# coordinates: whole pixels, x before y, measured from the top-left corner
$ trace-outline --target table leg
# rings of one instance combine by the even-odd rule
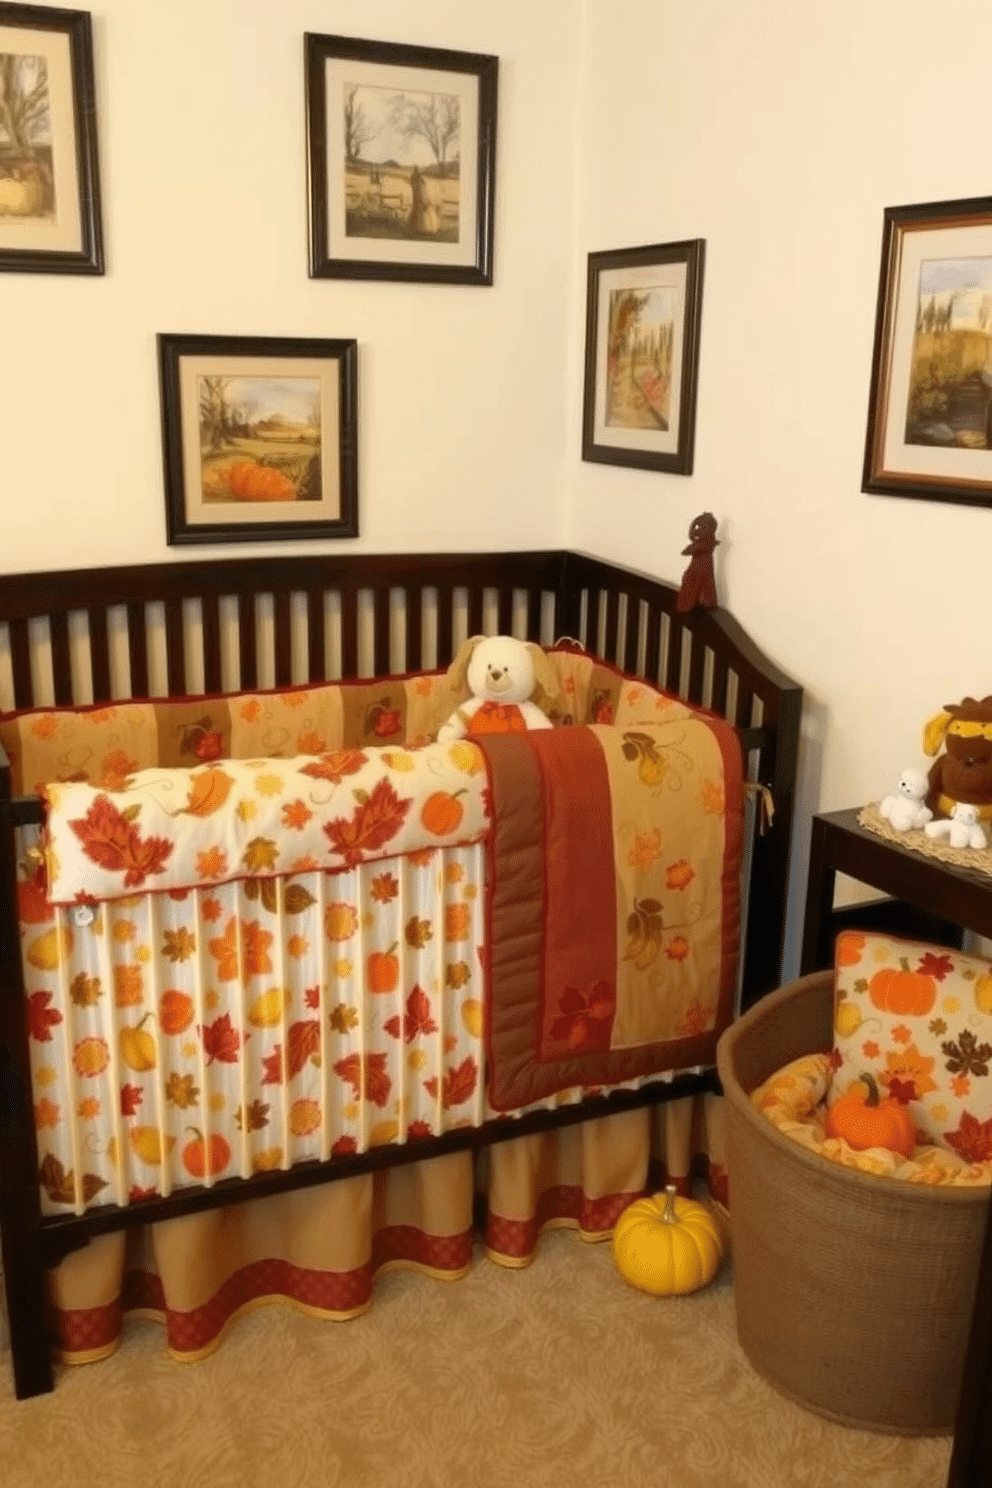
[[[833,960],[831,926],[836,872],[830,861],[828,846],[828,824],[819,818],[814,818],[812,825],[808,881],[800,969],[800,975],[831,967]]]

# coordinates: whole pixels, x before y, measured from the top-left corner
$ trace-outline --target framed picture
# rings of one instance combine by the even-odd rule
[[[357,537],[356,369],[358,344],[353,340],[332,340],[161,334],[158,339],[166,497],[167,541],[172,545],[300,538]]]
[[[884,225],[862,490],[867,492],[992,507],[992,197],[885,209]]]
[[[104,273],[99,187],[91,20],[88,12],[31,5],[0,3],[0,270],[61,273]]]
[[[587,460],[689,475],[692,469],[705,242],[698,239],[667,244],[592,253],[588,261],[585,371],[582,456]]]
[[[493,272],[493,221],[498,59],[493,56],[308,33],[305,37],[306,100],[309,213],[309,270],[311,276],[490,285]]]

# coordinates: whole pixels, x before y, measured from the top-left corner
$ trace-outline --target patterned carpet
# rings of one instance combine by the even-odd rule
[[[278,1308],[261,1309],[236,1321],[215,1356],[191,1366],[170,1361],[157,1323],[133,1319],[118,1354],[99,1365],[60,1372],[53,1396],[17,1403],[0,1353],[0,1479],[4,1487],[134,1488],[339,1488],[648,1488],[828,1488],[864,1482],[878,1488],[943,1488],[949,1458],[950,1438],[911,1439],[868,1434],[836,1426],[782,1399],[753,1372],[736,1344],[732,1288],[726,1269],[712,1286],[690,1298],[659,1302],[631,1290],[614,1271],[609,1245],[585,1245],[571,1232],[546,1233],[532,1268],[510,1273],[478,1257],[468,1278],[451,1285],[399,1270],[380,1277],[371,1312],[357,1321],[334,1325]]]

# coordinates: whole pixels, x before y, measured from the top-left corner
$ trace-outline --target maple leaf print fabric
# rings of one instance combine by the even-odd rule
[[[47,919],[21,925],[44,1212],[79,1211],[93,1203],[132,1203],[188,1185],[256,1173],[427,1136],[484,1119],[482,983],[484,847],[473,843],[356,864],[337,873],[313,870],[272,878],[247,878],[182,890],[134,893],[93,906],[50,906]]]
[[[53,783],[44,787],[50,901],[63,904],[116,897],[135,889],[183,889],[239,876],[282,875],[300,868],[338,870],[383,857],[482,839],[487,827],[486,779],[476,749],[430,744],[414,751],[371,747],[282,760],[226,761],[197,770],[145,770],[131,775],[121,790],[105,790],[86,782]]]
[[[833,1068],[827,1103],[831,1106],[857,1081],[867,1074],[876,1081],[881,1095],[889,1095],[910,1107],[919,1141],[954,1151],[966,1164],[992,1161],[992,966],[987,960],[958,951],[876,933],[844,931],[837,938]]]

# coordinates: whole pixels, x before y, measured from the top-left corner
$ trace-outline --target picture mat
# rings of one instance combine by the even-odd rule
[[[79,184],[76,160],[76,141],[70,37],[50,31],[0,25],[0,53],[41,56],[47,61],[51,140],[56,212],[54,220],[0,216],[0,250],[55,252],[79,252],[83,246],[79,207]]]
[[[276,527],[291,522],[324,522],[341,518],[340,459],[340,368],[337,359],[221,356],[181,356],[178,370],[186,521],[190,526],[223,523],[270,522]],[[321,484],[324,498],[319,501],[225,502],[203,501],[198,380],[203,376],[258,377],[282,381],[292,377],[305,377],[318,381],[321,389]]]
[[[333,259],[366,258],[378,261],[474,267],[476,263],[476,226],[478,207],[478,167],[479,97],[478,80],[474,75],[334,58],[325,59],[326,190],[328,207],[328,257]],[[349,236],[345,230],[345,196],[343,174],[345,158],[344,91],[350,85],[367,86],[403,92],[447,93],[458,96],[460,108],[459,151],[459,237],[457,243]]]
[[[992,256],[992,223],[963,226],[904,230],[899,236],[899,257],[894,274],[890,299],[894,314],[888,345],[888,358],[887,397],[882,411],[884,430],[881,452],[881,469],[887,474],[922,475],[935,480],[992,483],[992,450],[906,444],[905,433],[921,266],[926,260]]]
[[[597,278],[596,372],[593,435],[595,443],[621,449],[674,454],[678,451],[682,393],[687,263],[681,262],[657,264],[601,271]],[[621,428],[606,422],[606,398],[608,387],[607,357],[609,338],[609,311],[611,295],[624,289],[662,291],[671,293],[677,308],[673,325],[672,367],[668,430]]]

